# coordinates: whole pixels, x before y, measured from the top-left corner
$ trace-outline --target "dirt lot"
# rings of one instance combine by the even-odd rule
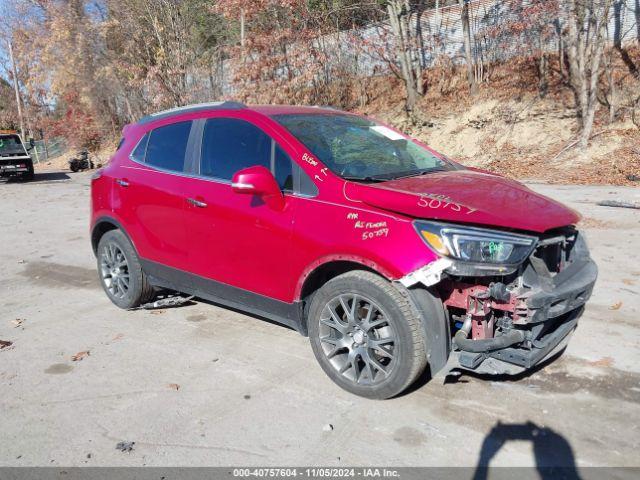
[[[595,293],[565,355],[536,373],[513,381],[496,381],[468,376],[420,385],[400,398],[382,402],[360,399],[338,389],[317,366],[306,339],[291,330],[203,302],[166,311],[121,311],[111,304],[100,288],[88,239],[89,175],[52,172],[37,173],[34,183],[0,183],[0,264],[4,267],[0,283],[0,339],[14,344],[0,350],[0,465],[78,466],[133,465],[475,465],[479,463],[495,465],[639,466],[640,412],[640,210],[595,206],[598,199],[640,200],[638,188],[532,185],[536,189],[570,205],[585,215],[584,226],[601,273]],[[121,441],[135,441],[134,451],[123,453],[115,447]],[[72,361],[73,354],[89,351],[80,361]]]

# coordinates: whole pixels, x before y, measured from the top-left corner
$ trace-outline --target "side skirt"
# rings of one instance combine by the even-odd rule
[[[308,335],[303,321],[303,302],[288,303],[277,300],[197,275],[144,259],[140,259],[143,270],[153,285],[178,291],[208,300],[215,303],[265,318],[294,329],[303,335]]]

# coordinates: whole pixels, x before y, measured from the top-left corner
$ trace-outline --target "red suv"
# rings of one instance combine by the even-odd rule
[[[401,393],[428,367],[431,375],[454,368],[490,373],[518,373],[561,351],[575,327],[598,275],[582,235],[575,229],[578,213],[509,179],[460,165],[394,129],[364,117],[327,108],[242,105],[232,101],[179,108],[151,115],[125,128],[122,141],[110,164],[93,176],[91,238],[104,291],[117,306],[128,310],[152,299],[156,287],[180,291],[276,321],[309,336],[313,352],[326,374],[343,389],[370,398],[387,398]]]

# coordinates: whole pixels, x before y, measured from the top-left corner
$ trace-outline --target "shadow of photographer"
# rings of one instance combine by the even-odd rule
[[[485,437],[480,451],[478,463],[473,476],[473,480],[484,480],[489,478],[489,465],[491,461],[505,444],[511,441],[528,441],[532,443],[537,470],[541,479],[558,479],[577,480],[581,478],[576,468],[574,453],[569,443],[562,435],[547,427],[541,427],[532,422],[520,424],[509,424],[498,422]]]

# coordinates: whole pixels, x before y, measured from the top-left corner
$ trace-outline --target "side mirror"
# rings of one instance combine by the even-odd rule
[[[235,193],[242,194],[251,194],[260,196],[268,206],[277,210],[282,210],[284,207],[284,196],[276,180],[269,169],[262,166],[254,166],[239,171],[234,174],[232,181],[232,188]]]

